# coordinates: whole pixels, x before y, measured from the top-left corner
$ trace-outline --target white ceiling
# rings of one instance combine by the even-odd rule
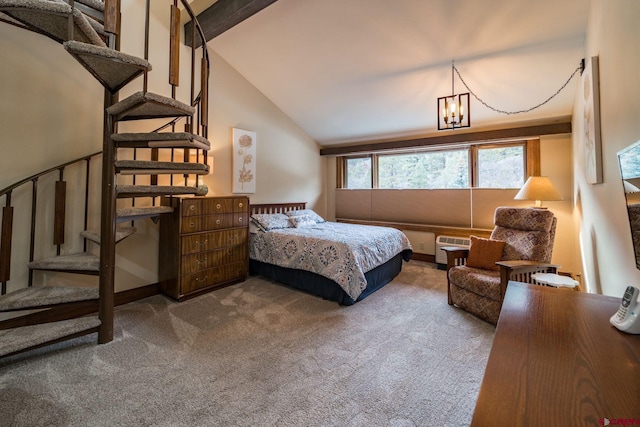
[[[348,142],[427,134],[437,130],[436,97],[451,94],[452,60],[473,92],[489,104],[503,110],[522,110],[536,105],[555,93],[576,69],[583,55],[590,0],[279,0],[270,6],[209,42],[209,46],[265,95],[314,139],[324,146]],[[472,127],[492,125],[509,121],[523,121],[570,115],[579,79],[574,77],[570,84],[548,104],[532,112],[506,116],[493,112],[472,98],[471,104]],[[456,92],[467,92],[456,76],[455,84]]]

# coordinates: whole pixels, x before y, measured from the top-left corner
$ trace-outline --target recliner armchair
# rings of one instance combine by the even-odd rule
[[[550,264],[554,241],[557,220],[551,211],[544,209],[530,208],[498,207],[495,212],[494,221],[495,227],[491,234],[490,241],[505,241],[504,247],[494,269],[466,266],[470,250],[474,251],[473,240],[471,249],[443,248],[447,253],[448,303],[456,306],[492,324],[497,323],[509,280],[532,283],[531,273],[556,273],[558,266]]]

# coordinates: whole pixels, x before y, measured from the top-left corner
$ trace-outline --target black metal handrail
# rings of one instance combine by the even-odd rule
[[[86,228],[88,220],[88,212],[90,169],[89,164],[94,157],[100,156],[103,152],[97,152],[57,165],[23,179],[0,190],[0,197],[5,196],[5,206],[2,211],[2,226],[0,242],[0,296],[7,293],[7,283],[10,279],[11,249],[11,241],[13,233],[13,212],[12,195],[13,191],[25,185],[31,184],[31,196],[29,248],[28,258],[29,262],[34,261],[37,210],[38,206],[38,183],[41,178],[57,172],[59,181],[63,182],[65,169],[78,163],[86,162],[86,171],[85,175],[86,185],[84,196],[84,227]],[[64,238],[57,242],[54,231],[54,240],[57,255],[60,255],[60,247],[63,242]],[[29,269],[28,280],[28,286],[33,285],[33,271]],[[58,189],[56,188],[55,198],[57,204]],[[61,218],[54,218],[54,221],[65,221]],[[83,247],[86,251],[86,241]]]
[[[82,161],[88,160],[94,157],[102,154],[102,150],[77,159],[66,162],[57,166],[52,167],[46,170],[33,175],[27,178],[21,180],[1,190],[0,191],[0,197],[1,197],[11,192],[15,189],[23,185],[50,173],[64,168],[73,164],[78,163]]]

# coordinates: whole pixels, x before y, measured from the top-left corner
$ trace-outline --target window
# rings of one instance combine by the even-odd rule
[[[375,153],[367,156],[343,157],[341,173],[345,180],[338,180],[338,187],[352,189],[436,189],[479,188],[520,188],[528,175],[527,166],[527,141],[515,143],[505,143],[501,144],[491,143],[470,146],[462,148],[438,149],[421,149],[410,152],[388,154],[384,153]]]
[[[469,165],[467,148],[457,150],[425,151],[408,154],[378,155],[378,188],[387,189],[420,189],[469,188]]]
[[[345,188],[354,189],[372,189],[372,166],[371,157],[369,157],[347,158],[345,164]]]
[[[486,148],[479,146],[477,150],[477,187],[482,188],[520,188],[524,184],[525,172],[525,147],[522,143],[517,145],[501,146],[491,146]]]

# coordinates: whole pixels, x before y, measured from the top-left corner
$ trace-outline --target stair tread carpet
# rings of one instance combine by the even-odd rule
[[[31,286],[0,296],[0,312],[19,310],[49,306],[64,303],[98,299],[99,295],[99,288],[70,287],[58,286]]]
[[[99,272],[100,260],[98,256],[88,252],[58,256],[37,260],[29,263],[28,266],[31,269],[65,271],[76,271]]]
[[[149,197],[165,195],[169,195],[198,194],[199,189],[195,187],[185,186],[168,186],[146,185],[118,185],[116,188],[116,192],[117,196],[122,198],[129,197]]]
[[[81,3],[87,6],[99,11],[104,12],[105,8],[104,1],[96,0],[75,0],[76,3]]]
[[[152,68],[150,63],[144,59],[102,46],[96,46],[91,44],[74,41],[67,41],[63,45],[66,50],[73,56],[99,80],[101,84],[113,93],[117,91],[135,78]]]
[[[135,233],[137,231],[137,227],[120,227],[116,229],[115,241],[116,243]],[[96,243],[100,244],[101,241],[100,236],[100,231],[96,230],[85,230],[80,232],[80,236]]]
[[[108,113],[120,121],[185,116],[192,116],[195,112],[195,108],[174,99],[153,93],[141,91],[133,94],[123,100],[112,105],[106,109]]]
[[[69,36],[68,27],[68,21],[67,17],[72,13],[74,24],[74,39],[83,42],[94,44],[100,46],[105,46],[104,42],[93,27],[82,13],[63,2],[43,0],[0,0],[0,10],[15,19],[29,27],[34,28],[55,40],[61,42],[67,41]]]
[[[136,174],[208,174],[209,172],[209,166],[201,163],[175,162],[162,162],[139,160],[121,160],[115,162],[115,166],[118,173],[131,175]]]
[[[120,146],[134,148],[144,147],[155,148],[193,148],[209,150],[210,146],[210,142],[202,136],[186,132],[150,132],[148,133],[120,133],[111,135],[112,141],[118,143]]]
[[[4,21],[23,28],[28,28],[26,25],[19,21],[6,14],[7,13],[0,12],[0,21]]]
[[[119,223],[131,221],[139,219],[158,217],[159,215],[173,212],[173,208],[168,206],[148,206],[146,207],[133,207],[117,209],[116,212],[116,222]]]
[[[84,332],[93,330],[99,327],[101,322],[97,317],[91,316],[44,324],[30,326],[26,326],[12,329],[0,330],[0,356],[6,356],[27,349],[47,343],[54,340],[60,339]]]

